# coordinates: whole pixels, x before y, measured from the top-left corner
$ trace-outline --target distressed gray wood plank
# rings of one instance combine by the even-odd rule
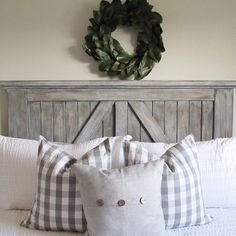
[[[78,129],[77,132],[78,135],[78,133],[86,123],[88,119],[91,112],[90,109],[90,102],[78,102],[78,112],[77,125]]]
[[[9,134],[11,137],[26,138],[27,138],[27,108],[26,91],[24,90],[16,90],[12,89],[14,90],[8,90],[8,116],[9,116],[8,120],[9,130]]]
[[[214,107],[213,106],[213,102],[211,101],[203,101],[202,104],[202,140],[209,140],[213,138],[213,122],[214,118],[213,115],[213,111]]]
[[[41,132],[42,134],[47,140],[52,141],[53,141],[53,107],[52,102],[41,102]]]
[[[191,134],[193,134],[196,141],[200,141],[201,139],[201,126],[202,120],[201,105],[201,101],[190,101],[190,125],[189,130]]]
[[[152,140],[149,135],[148,133],[143,126],[142,124],[141,126],[141,138],[140,138],[142,142],[152,142]],[[152,102],[144,102],[150,112],[151,115],[152,113]]]
[[[72,101],[70,102],[66,102],[65,118],[66,134],[66,142],[71,144],[75,137],[78,132],[77,122],[78,112],[78,108],[77,103],[76,101]]]
[[[110,100],[119,101],[140,101],[140,99],[144,101],[148,101],[161,100],[163,101],[168,100],[178,101],[179,100],[214,100],[214,89],[160,89],[148,88],[150,89],[142,88],[143,89],[137,88],[129,89],[125,88],[117,89],[91,89],[78,89],[56,90],[46,90],[48,89],[40,90],[35,90],[27,95],[28,101],[49,101],[47,100],[62,101],[62,91],[63,93],[63,100],[66,101],[76,100],[81,101],[112,101]]]
[[[129,103],[133,111],[136,115],[142,124],[148,132],[151,138],[156,142],[167,142],[169,141],[169,137],[166,136],[160,126],[155,119],[154,119],[152,115],[145,104],[142,102],[135,102],[129,101]]]
[[[189,134],[189,102],[187,101],[179,101],[178,104],[178,126],[177,137],[177,141],[179,141],[183,139],[183,138]]]
[[[236,88],[236,80],[221,80],[223,81],[215,80],[206,81],[198,80],[189,81],[183,80],[154,80],[132,81],[126,80],[122,81],[118,80],[113,80],[109,81],[105,80],[101,81],[91,80],[69,80],[63,81],[59,80],[43,81],[37,80],[39,81],[0,81],[0,87],[4,88],[8,88],[27,89],[25,88],[34,89],[41,88],[45,89],[50,88],[50,89],[59,88],[63,89],[78,88],[90,88],[99,89],[104,87],[109,89],[116,88],[129,88],[127,89],[134,88],[175,88],[173,89],[180,88],[204,88],[202,89],[211,88]]]
[[[100,123],[98,127],[96,127],[96,132],[94,132],[94,136],[90,138],[98,138],[103,136],[103,122],[102,120],[101,125]],[[90,102],[90,112],[92,113],[96,107],[99,103],[97,101],[95,102]]]
[[[132,136],[134,141],[140,141],[141,139],[141,126],[139,121],[131,108],[130,104],[129,102],[128,111],[128,134]],[[139,106],[139,103],[141,102],[137,102],[137,106]]]
[[[171,142],[176,142],[177,140],[177,102],[175,101],[169,101],[165,102],[165,136],[166,134],[169,138]]]
[[[34,139],[38,140],[39,136],[41,133],[41,109],[40,102],[32,102],[28,103],[28,136],[30,139]]]
[[[107,114],[108,113],[112,111],[113,106],[114,102],[110,101],[111,102],[100,102],[89,118],[87,122],[80,132],[74,141],[74,143],[76,143],[88,140],[95,136],[97,131],[97,129],[96,129],[102,122],[102,121]]]
[[[111,137],[115,135],[114,132],[114,107],[113,105],[112,111],[105,116],[103,122],[103,127],[102,125],[103,130],[102,134],[107,137]]]
[[[165,124],[164,126],[165,120],[165,105],[164,101],[154,101],[153,104],[153,116],[156,120],[160,126],[163,131],[164,131]]]
[[[214,132],[214,136],[215,138],[222,137],[230,137],[232,136],[233,118],[233,99],[234,93],[233,89],[218,89],[216,90],[215,109],[215,119]]]
[[[59,142],[65,142],[66,140],[65,123],[65,102],[55,102],[53,103],[54,123],[54,136],[53,134],[54,141]]]
[[[118,136],[122,136],[127,134],[128,132],[128,103],[126,102],[121,102],[119,101],[115,103],[115,135]]]

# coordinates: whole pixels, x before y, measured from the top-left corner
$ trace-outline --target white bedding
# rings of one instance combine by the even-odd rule
[[[210,215],[214,217],[214,221],[209,225],[190,227],[186,228],[182,228],[174,230],[168,230],[167,233],[168,236],[236,236],[236,208],[225,209],[219,208],[221,209],[213,208],[208,208],[207,211]],[[27,211],[10,211],[0,210],[0,236],[57,236],[55,235],[62,236],[75,236],[75,235],[79,236],[83,234],[69,233],[47,232],[26,229],[20,226],[19,224],[24,217],[27,213]],[[82,235],[85,236],[86,234]]]
[[[22,211],[16,210],[18,211],[13,211],[0,210],[0,236],[58,236],[83,236],[88,235],[86,234],[71,233],[67,233],[61,232],[63,233],[55,232],[49,232],[33,230],[27,229],[19,225],[21,221],[26,217],[27,211]]]
[[[207,208],[207,213],[213,217],[214,218],[213,222],[207,225],[190,227],[185,228],[181,228],[173,230],[168,230],[168,236],[236,236],[236,208],[226,208],[228,209],[220,208]]]

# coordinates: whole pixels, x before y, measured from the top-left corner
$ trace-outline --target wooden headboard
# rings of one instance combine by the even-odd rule
[[[233,110],[233,90],[236,85],[236,81],[140,81],[113,81],[62,81],[0,82],[0,86],[7,90],[8,95],[9,135],[15,137],[38,139],[40,134],[53,141],[73,143],[101,136],[109,136],[129,134],[133,136],[135,140],[148,141],[167,141],[174,142],[179,140],[189,133],[193,133],[196,140],[206,140],[211,138],[232,136]]]

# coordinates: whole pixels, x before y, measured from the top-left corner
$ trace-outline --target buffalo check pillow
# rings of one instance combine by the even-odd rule
[[[166,228],[169,229],[206,224],[212,221],[211,217],[206,214],[204,206],[201,187],[196,144],[192,135],[189,135],[183,140],[167,150],[165,154],[160,157],[165,160],[167,165],[164,165],[163,176],[161,188],[162,201],[162,205]],[[158,159],[156,155],[151,154],[137,143],[125,142],[125,157],[126,165],[130,165],[142,163],[152,160]],[[168,168],[170,168],[174,173],[170,174]]]
[[[22,222],[22,226],[33,229],[57,231],[66,231],[85,232],[87,228],[87,224],[85,219],[79,190],[76,184],[76,179],[74,174],[72,174],[70,170],[66,171],[65,170],[78,160],[77,159],[63,151],[57,146],[49,142],[44,138],[40,136],[40,143],[38,153],[37,174],[38,172],[37,186],[34,204],[27,218]],[[100,168],[109,169],[118,164],[111,159],[112,147],[115,151],[117,145],[122,147],[123,140],[128,140],[132,138],[131,136],[127,136],[123,137],[119,137],[107,138],[97,146],[88,152],[77,161],[80,163],[85,164]],[[117,155],[122,155],[122,153],[116,152]]]

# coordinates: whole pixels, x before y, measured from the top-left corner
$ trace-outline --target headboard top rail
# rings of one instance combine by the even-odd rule
[[[97,80],[99,81],[92,80],[88,81],[82,80],[74,81],[76,80],[59,80],[61,81],[56,80],[44,81],[37,80],[33,81],[0,81],[0,88],[5,89],[10,89],[19,88],[29,89],[29,88],[33,89],[50,88],[54,89],[77,88],[82,88],[86,89],[87,88],[91,89],[102,88],[110,89],[115,88],[133,88],[131,89],[140,88],[176,88],[174,89],[183,88],[236,88],[236,80],[216,81],[203,81],[199,80],[191,81],[177,80],[179,81],[173,80],[155,80],[137,81],[133,81],[125,80],[127,81],[113,80]]]

